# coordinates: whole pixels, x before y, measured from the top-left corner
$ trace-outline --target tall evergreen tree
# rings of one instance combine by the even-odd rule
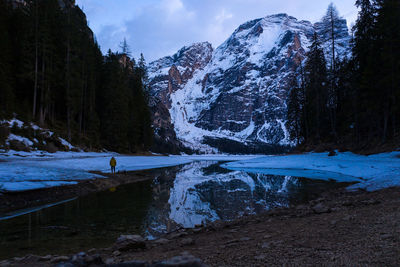
[[[377,91],[374,87],[372,58],[374,57],[373,49],[373,45],[375,38],[374,31],[376,16],[376,9],[374,3],[369,0],[357,0],[356,5],[360,10],[358,18],[354,27],[354,42],[352,51],[353,53],[352,57],[354,62],[357,84],[354,88],[355,92],[357,105],[357,119],[355,122],[357,140],[363,140],[366,134],[368,139],[372,139],[374,129],[376,129],[378,122],[377,116],[378,110],[378,105],[368,100],[374,98],[374,91]],[[369,124],[364,123],[369,120],[370,120]]]
[[[289,94],[287,102],[287,121],[286,126],[288,130],[290,136],[292,140],[296,141],[296,145],[298,145],[305,139],[304,126],[303,119],[304,121],[304,100],[305,100],[301,86],[299,86],[298,81],[296,76],[294,76],[290,79],[289,86]]]
[[[305,107],[307,111],[306,117],[307,123],[309,126],[309,132],[315,140],[319,141],[326,133],[327,109],[327,74],[325,57],[316,33],[315,32],[307,56],[307,60],[305,66]]]
[[[336,41],[338,38],[338,33],[340,33],[340,23],[341,19],[337,10],[333,3],[330,3],[326,12],[326,13],[322,19],[322,26],[321,39],[322,37],[324,42],[328,42],[330,43],[330,47],[331,53],[329,60],[329,64],[331,69],[335,69],[336,49],[336,45],[337,47]]]
[[[370,65],[373,70],[376,92],[372,95],[377,97],[374,101],[379,101],[379,114],[381,114],[379,129],[382,140],[385,143],[388,137],[395,135],[398,129],[399,108],[400,80],[399,82],[400,72],[400,2],[395,0],[376,0],[376,7],[377,12],[376,19],[376,26],[374,30],[373,57]]]
[[[335,6],[331,3],[328,7],[327,11],[325,15],[322,20],[322,30],[323,42],[330,42],[330,53],[329,66],[328,79],[329,83],[328,96],[328,104],[329,114],[331,129],[333,136],[337,136],[336,130],[337,112],[337,89],[337,74],[336,61],[337,63],[336,46],[337,46],[336,41],[339,37],[338,34],[341,33],[341,19],[337,10]]]
[[[126,38],[124,38],[124,40],[120,43],[120,47],[122,51],[122,55],[123,54],[127,56],[130,57],[132,56],[131,53],[129,46],[127,43]]]
[[[11,7],[8,2],[4,0],[0,0],[0,36],[2,36],[2,39],[0,43],[0,97],[0,116],[5,116],[9,115],[13,111],[14,105],[14,92],[11,79],[10,81],[11,74],[9,71],[11,68],[12,62],[10,57],[12,49],[11,41],[9,35],[9,30],[7,26],[9,22],[11,15]]]

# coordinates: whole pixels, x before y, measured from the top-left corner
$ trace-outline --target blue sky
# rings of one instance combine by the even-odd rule
[[[125,37],[135,58],[142,52],[148,62],[174,53],[182,47],[196,42],[209,41],[215,48],[228,38],[238,26],[246,21],[278,13],[286,13],[301,20],[318,21],[325,13],[329,3],[333,2],[339,11],[340,15],[347,19],[349,25],[357,19],[357,10],[354,4],[355,0],[212,0],[77,0],[76,2],[85,12],[90,25],[104,53],[110,48],[114,51],[119,49],[120,43]]]

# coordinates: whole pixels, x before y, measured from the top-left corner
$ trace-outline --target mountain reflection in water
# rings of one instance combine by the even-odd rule
[[[335,182],[318,181],[288,176],[269,175],[228,170],[220,167],[221,162],[200,161],[187,164],[177,171],[173,180],[159,177],[153,182],[153,201],[146,220],[146,231],[149,237],[155,237],[161,234],[175,230],[180,227],[190,228],[196,225],[218,220],[232,220],[245,214],[257,214],[276,207],[287,207],[291,204],[298,203],[305,201],[314,195],[332,186],[338,186]]]
[[[193,227],[197,224],[204,224],[217,220],[232,220],[245,214],[257,214],[276,207],[286,207],[292,204],[302,202],[329,188],[342,186],[334,182],[313,180],[293,177],[231,171],[220,167],[221,162],[211,161],[198,161],[186,165],[148,171],[154,178],[153,180],[124,185],[103,192],[99,192],[64,203],[10,219],[0,221],[0,259],[23,255],[30,253],[39,254],[74,253],[77,249],[81,250],[111,245],[120,234],[141,234],[151,239],[183,227]]]

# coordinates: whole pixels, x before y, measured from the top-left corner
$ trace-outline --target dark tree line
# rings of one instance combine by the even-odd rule
[[[0,0],[0,118],[10,117],[15,114],[28,120],[36,121],[39,125],[57,129],[65,135],[73,143],[85,145],[89,148],[98,148],[105,147],[112,150],[125,151],[145,150],[151,145],[152,135],[150,116],[144,82],[146,78],[146,72],[143,56],[138,64],[128,56],[128,50],[118,53],[110,52],[104,57],[87,23],[86,17],[80,8],[76,6],[72,0],[27,0],[23,2],[4,0]]]
[[[335,37],[332,29],[332,58],[327,59],[326,63],[319,36],[315,34],[304,64],[301,68],[300,74],[293,77],[289,86],[291,88],[288,100],[288,118],[287,125],[292,139],[297,140],[298,144],[313,145],[321,143],[351,144],[359,147],[398,141],[400,136],[400,24],[400,0],[357,0],[356,5],[360,10],[359,15],[353,30],[352,43],[352,57],[339,60],[335,55]],[[333,13],[330,6],[326,18],[334,18]],[[335,22],[331,22],[332,28]]]

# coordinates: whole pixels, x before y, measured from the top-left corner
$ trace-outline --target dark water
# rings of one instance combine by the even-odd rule
[[[0,259],[29,254],[63,254],[74,253],[92,248],[109,247],[120,234],[138,234],[153,238],[181,227],[188,227],[216,220],[231,220],[246,214],[257,214],[276,207],[284,207],[305,201],[328,189],[343,186],[335,182],[312,180],[303,178],[231,171],[219,167],[220,162],[202,162],[190,163],[183,166],[149,171],[155,179],[133,184],[124,185],[107,191],[96,193],[54,206],[6,220],[0,220]]]

